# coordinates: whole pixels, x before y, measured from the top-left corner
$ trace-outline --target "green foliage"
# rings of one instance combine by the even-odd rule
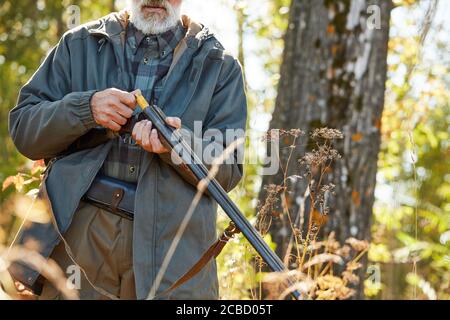
[[[279,78],[279,67],[281,63],[282,52],[284,47],[283,38],[288,25],[289,15],[289,9],[291,4],[291,0],[273,0],[268,2],[268,12],[263,16],[259,17],[252,22],[251,25],[260,39],[262,45],[258,53],[263,57],[265,70],[271,75],[272,75],[273,85],[276,86]]]
[[[98,18],[108,13],[114,1],[110,0],[93,1],[95,0],[59,1],[37,0],[39,1],[1,1],[0,7],[0,132],[0,181],[17,172],[17,167],[23,165],[26,160],[18,154],[9,137],[7,124],[8,112],[15,105],[20,87],[30,78],[48,52],[58,41],[61,36],[67,29],[67,21],[69,17],[67,9],[71,4],[80,5],[81,23],[86,22],[94,18]],[[4,193],[0,197],[0,203],[6,198]]]
[[[445,59],[438,59],[448,51],[447,44],[441,42],[439,33],[446,30],[436,24],[429,34],[426,42],[421,42],[422,35],[418,32],[414,36],[406,35],[401,30],[420,30],[419,22],[408,18],[401,27],[399,21],[393,25],[393,35],[390,42],[390,62],[388,88],[386,96],[386,109],[383,119],[383,145],[379,165],[379,201],[375,208],[375,220],[373,226],[373,241],[369,255],[371,261],[381,266],[381,278],[383,285],[374,290],[372,286],[367,287],[366,294],[383,298],[399,298],[450,299],[450,238],[450,178],[447,167],[450,162],[449,144],[450,132],[450,101],[448,72],[450,67]],[[400,8],[405,16],[412,16],[426,9],[412,1],[412,5]]]

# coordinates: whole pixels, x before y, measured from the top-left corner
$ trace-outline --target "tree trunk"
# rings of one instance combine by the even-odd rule
[[[327,224],[323,228],[324,235],[333,230],[341,243],[350,237],[369,240],[377,167],[377,160],[380,147],[380,131],[386,80],[390,14],[393,4],[387,0],[292,0],[289,25],[285,38],[285,47],[276,104],[270,127],[274,129],[284,129],[299,128],[306,132],[323,127],[339,129],[345,137],[337,143],[336,147],[342,157],[334,163],[332,170],[328,175],[328,181],[335,185],[335,195],[330,201],[330,211]],[[274,218],[270,230],[273,240],[277,245],[277,253],[283,258],[292,232],[287,218],[282,215],[278,218]],[[298,205],[295,200],[306,192],[307,182],[298,179],[293,186],[293,193],[290,197],[291,214],[298,212]],[[295,149],[287,175],[299,174],[299,167],[294,160],[299,160],[309,148],[301,145]],[[280,184],[283,179],[283,173],[263,177],[263,185]],[[285,164],[290,151],[280,141],[280,161]],[[362,281],[359,282],[358,297],[362,298]],[[261,202],[266,196],[266,191],[262,188],[260,194]],[[360,275],[361,281],[365,274],[366,261]],[[295,216],[290,218],[295,221]]]

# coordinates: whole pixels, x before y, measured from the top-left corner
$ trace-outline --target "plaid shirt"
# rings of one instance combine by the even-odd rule
[[[130,24],[127,31],[126,44],[125,50],[128,66],[135,80],[135,89],[140,89],[146,99],[152,103],[157,104],[162,91],[166,76],[172,63],[174,50],[180,41],[185,37],[186,30],[180,22],[175,27],[162,34],[154,35],[145,35]],[[130,134],[123,134],[113,141],[113,146],[102,168],[102,174],[128,182],[136,183],[139,175],[140,161],[144,151],[140,146],[136,145]],[[138,107],[134,112],[133,118],[131,119],[132,125],[143,118],[140,115],[141,111]]]

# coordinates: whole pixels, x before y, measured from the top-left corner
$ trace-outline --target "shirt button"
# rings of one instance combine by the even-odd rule
[[[129,168],[129,172],[132,174],[134,174],[136,169],[135,166],[130,166]]]
[[[161,54],[163,56],[167,55],[166,54],[166,51],[162,51]]]
[[[148,58],[144,58],[143,62],[145,62],[143,63],[147,65],[149,61],[149,59]]]

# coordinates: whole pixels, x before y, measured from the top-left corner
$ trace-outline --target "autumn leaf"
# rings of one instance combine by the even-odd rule
[[[379,131],[381,128],[382,123],[381,119],[377,119],[375,122],[375,126]]]
[[[25,183],[25,181],[22,175],[21,174],[17,174],[19,175],[11,176],[7,177],[4,181],[2,187],[2,191],[3,191],[9,187],[9,186],[14,185],[17,191],[19,192],[22,190],[23,186]]]
[[[360,197],[360,196],[359,192],[355,191],[353,191],[352,194],[352,199],[353,203],[355,206],[359,206],[361,202]]]
[[[31,174],[33,175],[37,173],[38,172],[43,172],[45,169],[45,163],[43,159],[35,161],[34,160],[31,170]]]
[[[3,182],[2,187],[2,191],[6,190],[10,185],[14,184],[15,176],[10,176],[6,178]]]
[[[337,45],[333,45],[331,48],[332,55],[335,56],[337,55],[339,48],[339,46]]]
[[[318,210],[314,209],[312,213],[312,220],[314,224],[318,226],[321,226],[325,225],[328,221],[328,216],[321,214]]]
[[[334,34],[335,32],[335,26],[333,24],[329,24],[327,28],[327,33],[330,34]]]
[[[364,136],[360,133],[355,133],[357,134],[353,134],[352,137],[352,141],[357,142],[361,141],[363,137]]]

